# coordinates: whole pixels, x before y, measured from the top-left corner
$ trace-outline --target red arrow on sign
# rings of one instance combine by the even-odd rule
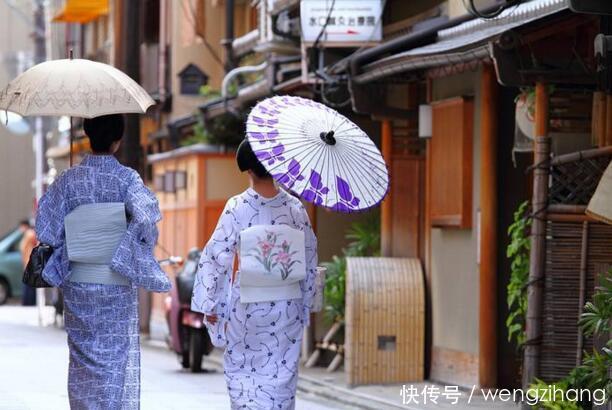
[[[343,32],[333,32],[329,31],[325,32],[328,34],[339,35],[354,35],[359,34],[359,32],[354,30],[348,29],[347,31]]]

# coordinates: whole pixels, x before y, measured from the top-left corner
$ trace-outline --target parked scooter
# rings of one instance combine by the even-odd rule
[[[171,290],[165,304],[167,321],[170,331],[168,342],[169,347],[179,355],[179,359],[183,368],[188,368],[193,372],[202,372],[202,362],[203,356],[208,355],[214,349],[209,335],[204,323],[204,314],[190,310],[192,293],[198,263],[200,256],[200,251],[194,247],[188,254],[183,267],[176,277],[176,285]]]

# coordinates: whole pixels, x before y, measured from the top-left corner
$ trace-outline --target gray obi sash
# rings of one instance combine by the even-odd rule
[[[110,264],[113,256],[127,229],[127,223],[124,203],[93,203],[79,206],[66,216],[64,220],[68,257],[70,262],[71,273],[67,280],[74,282],[78,282],[111,285],[130,285],[130,280],[110,269]]]

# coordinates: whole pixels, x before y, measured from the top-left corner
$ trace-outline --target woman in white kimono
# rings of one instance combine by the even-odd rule
[[[215,231],[203,251],[193,291],[192,309],[205,314],[214,345],[224,348],[224,372],[233,409],[294,409],[298,364],[303,328],[308,325],[315,290],[314,281],[317,263],[316,240],[304,207],[298,199],[277,188],[272,178],[258,161],[246,140],[238,148],[237,161],[241,171],[248,171],[251,185],[246,191],[230,199],[225,206]],[[277,293],[270,287],[250,287],[247,293],[245,276],[239,270],[234,273],[234,258],[239,251],[241,232],[259,225],[288,227],[301,231],[305,248],[302,252],[303,261],[291,261],[292,254],[286,241],[277,241],[276,235],[268,235],[257,242],[259,261],[267,260],[275,266],[298,266],[303,263],[305,275],[303,279],[293,284],[293,290]],[[288,279],[289,273],[281,273],[282,280]],[[244,298],[258,302],[243,302]],[[241,275],[244,288],[241,292]],[[244,271],[244,262],[240,261]]]

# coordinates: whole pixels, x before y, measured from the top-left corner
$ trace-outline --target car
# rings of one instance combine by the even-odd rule
[[[19,229],[15,229],[0,239],[0,305],[5,304],[9,297],[20,297],[22,293],[22,283],[23,267],[21,254],[19,248],[20,242],[23,236],[23,232]]]

